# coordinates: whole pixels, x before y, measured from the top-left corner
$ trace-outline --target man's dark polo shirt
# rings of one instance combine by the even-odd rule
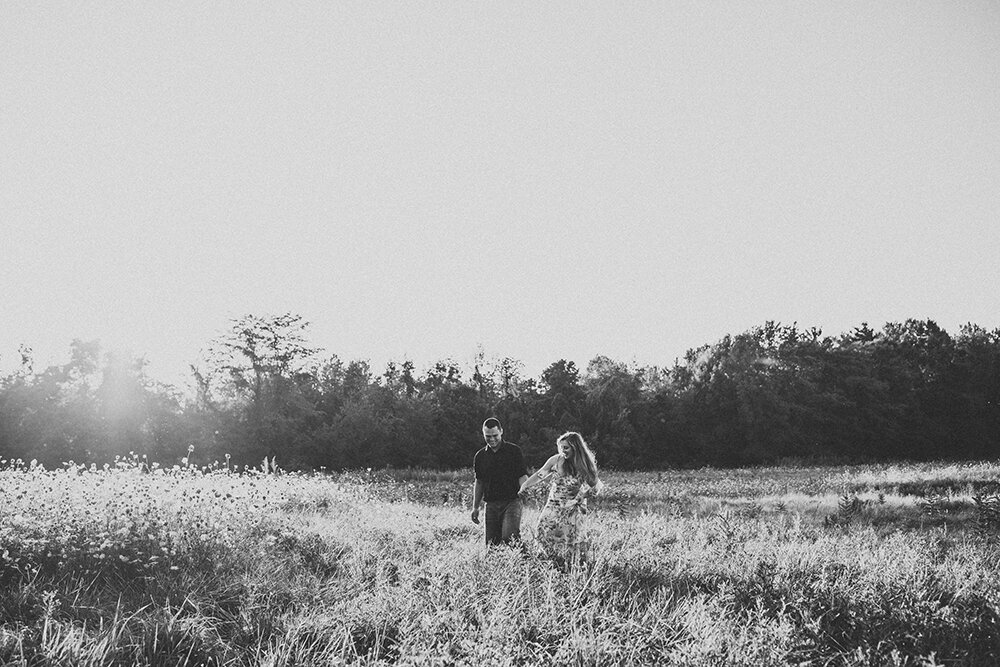
[[[489,446],[484,447],[475,454],[474,461],[475,478],[483,485],[483,498],[485,502],[504,502],[516,499],[520,487],[519,478],[527,474],[522,452],[519,446],[503,440],[494,453]]]

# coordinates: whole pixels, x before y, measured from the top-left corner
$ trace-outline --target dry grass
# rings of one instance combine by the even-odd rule
[[[809,665],[980,665],[1000,662],[1000,550],[977,502],[1000,470],[992,464],[683,471],[607,475],[608,493],[590,505],[594,547],[588,562],[565,571],[536,556],[531,532],[542,498],[534,495],[524,518],[525,549],[485,549],[468,516],[469,474],[366,470],[327,476],[235,474],[186,468],[145,474],[129,463],[111,469],[46,471],[18,466],[0,470],[0,665],[328,665],[332,664]]]

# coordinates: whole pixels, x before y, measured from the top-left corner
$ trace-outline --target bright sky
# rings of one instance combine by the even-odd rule
[[[859,324],[929,317],[953,333],[969,320],[993,329],[1000,321],[1000,2],[983,1],[536,2],[98,2],[11,0],[0,6],[0,366],[16,363],[18,343],[31,344],[41,363],[64,363],[74,337],[126,348],[149,359],[152,374],[173,381],[234,316],[292,311],[311,321],[312,342],[346,359],[413,360],[420,370],[445,357],[469,363],[478,351],[520,359],[531,376],[561,357],[583,366],[598,353],[631,363],[667,365],[688,349],[773,319],[839,333]]]

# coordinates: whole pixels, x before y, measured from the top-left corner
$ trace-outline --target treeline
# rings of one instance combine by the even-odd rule
[[[325,356],[307,343],[307,324],[296,314],[273,317],[244,316],[211,345],[205,359],[191,369],[194,392],[182,393],[147,376],[144,361],[104,353],[97,342],[73,341],[69,363],[36,370],[29,350],[23,347],[21,369],[0,379],[0,457],[57,466],[68,461],[100,464],[133,454],[169,466],[188,456],[195,464],[254,465],[271,456],[285,469],[392,467],[465,468],[481,443],[480,424],[487,415],[501,418],[507,438],[521,444],[529,461],[540,462],[553,450],[556,436],[566,430],[580,430],[592,443],[603,466],[630,469],[709,465],[728,466],[798,461],[852,461],[993,458],[1000,456],[1000,332],[969,324],[952,336],[930,320],[908,320],[875,330],[864,324],[839,336],[772,322],[692,350],[669,366],[632,366],[599,355],[583,369],[564,359],[550,364],[538,378],[525,377],[517,359],[483,359],[467,370],[446,359],[420,371],[409,361],[392,362],[375,371],[368,362]]]

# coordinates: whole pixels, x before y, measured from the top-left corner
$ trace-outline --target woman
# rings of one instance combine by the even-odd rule
[[[557,438],[557,448],[559,453],[549,458],[542,467],[527,479],[520,487],[520,494],[541,480],[552,478],[549,495],[538,521],[536,537],[547,555],[563,563],[582,556],[587,544],[583,540],[583,514],[587,512],[586,499],[592,493],[598,493],[603,486],[599,479],[594,455],[581,435],[575,432],[568,432]]]

